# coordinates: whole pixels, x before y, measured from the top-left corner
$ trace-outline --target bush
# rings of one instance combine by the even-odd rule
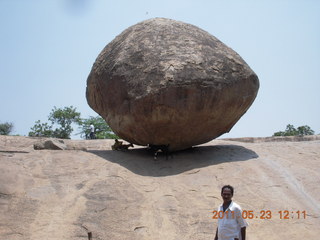
[[[80,115],[73,106],[68,107],[60,108],[54,107],[51,112],[48,119],[52,124],[45,123],[41,123],[39,119],[31,129],[28,136],[51,137],[69,139],[72,132],[73,131],[72,124],[73,123],[79,124],[81,120]]]
[[[273,134],[273,136],[297,136],[310,135],[314,135],[314,131],[307,125],[298,127],[297,130],[293,125],[289,124],[288,124],[285,131],[280,131]]]
[[[5,122],[6,123],[1,123],[0,126],[0,135],[8,135],[12,132],[13,128],[13,123]]]

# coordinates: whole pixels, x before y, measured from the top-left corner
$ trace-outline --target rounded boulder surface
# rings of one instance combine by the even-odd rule
[[[89,106],[103,117],[115,133],[121,138],[129,142],[139,145],[168,145],[170,151],[182,150],[211,140],[229,131],[247,110],[253,102],[257,94],[259,86],[258,77],[238,54],[209,33],[195,26],[174,20],[159,18],[144,21],[128,28],[106,46],[97,58],[88,77],[86,95]]]

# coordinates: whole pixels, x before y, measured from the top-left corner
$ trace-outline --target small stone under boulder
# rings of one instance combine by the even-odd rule
[[[258,77],[238,54],[213,36],[195,26],[174,20],[159,18],[155,18],[141,22],[127,29],[106,46],[97,58],[88,77],[86,97],[90,106],[105,119],[115,133],[121,138],[129,142],[139,145],[167,145],[171,151],[184,149],[207,142],[229,131],[247,110],[253,102],[257,94],[259,86]]]

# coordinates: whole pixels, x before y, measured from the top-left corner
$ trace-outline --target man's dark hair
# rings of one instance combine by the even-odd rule
[[[232,196],[233,196],[234,190],[234,188],[230,185],[226,185],[222,187],[221,192],[221,196],[223,192],[223,191],[225,188],[229,188],[231,191]]]

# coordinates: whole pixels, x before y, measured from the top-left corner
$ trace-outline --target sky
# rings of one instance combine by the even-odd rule
[[[83,118],[97,115],[88,105],[85,97],[86,81],[94,61],[103,48],[126,28],[144,20],[156,17],[163,17],[181,21],[195,25],[215,36],[238,53],[259,77],[260,87],[256,100],[231,131],[221,137],[263,137],[270,136],[275,132],[285,130],[286,124],[292,124],[296,127],[308,124],[316,133],[320,133],[320,1],[316,0],[163,0],[120,0],[116,1],[102,0],[0,0],[0,123],[11,122],[15,125],[12,134],[27,135],[37,119],[47,123],[49,114],[54,106],[61,108],[72,105],[77,108]],[[77,134],[72,138],[80,138]]]

